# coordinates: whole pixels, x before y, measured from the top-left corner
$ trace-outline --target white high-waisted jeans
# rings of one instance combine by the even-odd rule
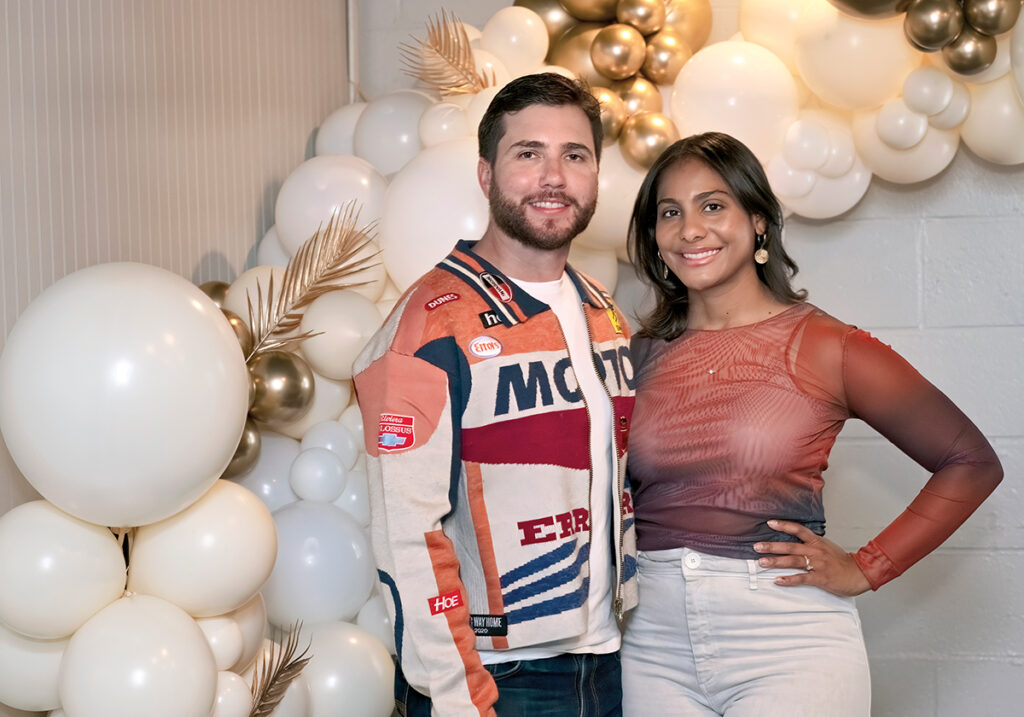
[[[812,586],[786,587],[774,585],[774,578],[795,571],[760,568],[755,561],[720,557],[684,548],[642,552],[638,555],[640,602],[627,621],[622,650],[623,705],[625,717],[647,717],[651,715],[754,717],[867,717],[870,713],[870,673],[859,617],[852,598],[838,597]]]

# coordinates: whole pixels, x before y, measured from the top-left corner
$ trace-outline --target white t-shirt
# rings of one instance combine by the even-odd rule
[[[531,282],[515,279],[516,283],[532,296],[549,305],[558,319],[568,347],[570,360],[590,416],[590,452],[593,478],[591,487],[590,506],[591,545],[589,558],[590,572],[589,594],[587,600],[588,630],[580,636],[522,648],[497,651],[479,651],[484,665],[520,660],[542,659],[568,653],[589,653],[602,654],[616,651],[620,645],[620,634],[612,609],[615,574],[611,540],[611,511],[613,503],[614,440],[611,402],[597,372],[581,300],[571,279],[564,272],[559,280],[544,282]]]

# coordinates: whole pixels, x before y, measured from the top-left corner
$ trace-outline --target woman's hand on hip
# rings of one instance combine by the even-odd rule
[[[772,529],[795,536],[802,542],[761,542],[753,546],[755,551],[772,555],[760,558],[758,562],[761,567],[780,569],[797,569],[802,572],[776,578],[775,584],[788,587],[807,585],[815,586],[834,594],[847,597],[859,595],[870,589],[869,583],[852,556],[831,540],[818,535],[801,524],[782,520],[769,520],[768,524]]]

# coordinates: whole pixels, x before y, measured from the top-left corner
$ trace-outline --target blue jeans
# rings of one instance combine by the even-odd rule
[[[619,652],[600,655],[588,654],[566,654],[552,658],[485,665],[497,684],[499,698],[494,707],[498,717],[621,717],[621,666]],[[400,670],[396,670],[395,685],[396,702],[405,704],[405,717],[430,717],[431,704],[429,698],[411,688],[405,681]]]

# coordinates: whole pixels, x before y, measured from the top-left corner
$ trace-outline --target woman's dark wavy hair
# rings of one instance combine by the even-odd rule
[[[656,295],[656,306],[649,314],[641,318],[641,336],[670,340],[680,335],[686,327],[688,310],[687,288],[671,271],[664,277],[665,265],[658,252],[655,236],[659,182],[668,168],[691,159],[700,161],[721,176],[748,215],[764,217],[766,225],[764,246],[770,258],[766,264],[755,264],[758,277],[779,300],[785,303],[795,303],[806,299],[806,290],[795,291],[791,286],[791,280],[798,270],[797,265],[786,252],[781,241],[783,215],[780,203],[772,191],[760,162],[744,144],[727,134],[715,132],[689,136],[676,142],[665,150],[650,168],[639,190],[630,221],[628,246],[629,256],[639,277],[654,288]]]

